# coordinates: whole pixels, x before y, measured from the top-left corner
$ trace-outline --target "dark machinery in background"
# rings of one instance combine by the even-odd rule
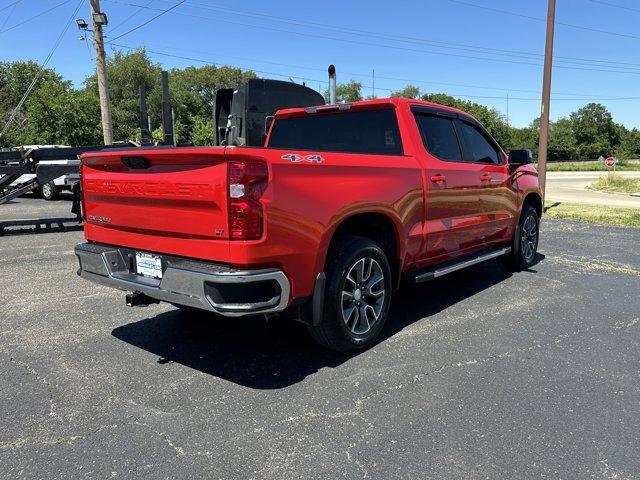
[[[19,148],[0,152],[0,205],[55,179],[63,175],[78,172],[80,163],[78,157],[83,153],[101,150],[174,147],[191,146],[191,144],[176,144],[174,132],[173,112],[170,101],[167,71],[162,71],[162,120],[164,135],[163,141],[157,145],[152,144],[150,121],[147,112],[145,87],[140,87],[140,120],[141,141],[92,146],[30,149]],[[323,105],[325,101],[322,95],[308,87],[290,82],[266,79],[251,79],[237,89],[220,89],[216,92],[213,113],[216,145],[255,146],[263,146],[270,119],[278,109]],[[79,183],[74,190],[74,204],[72,209],[80,221]],[[330,93],[335,91],[335,67],[329,66],[330,80]],[[15,183],[21,176],[33,173],[37,176],[21,184]],[[69,160],[63,165],[40,163],[47,160]]]
[[[277,110],[296,107],[304,107],[321,105],[325,103],[324,97],[319,93],[306,86],[284,81],[265,79],[251,79],[237,89],[220,89],[216,92],[214,114],[214,125],[216,136],[216,145],[227,145],[259,147],[264,144],[269,118],[273,116]]]

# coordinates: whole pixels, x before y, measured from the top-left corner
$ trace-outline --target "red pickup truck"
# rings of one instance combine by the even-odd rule
[[[306,323],[312,336],[324,346],[344,352],[371,346],[385,324],[392,294],[404,281],[423,282],[491,258],[505,256],[522,269],[535,262],[542,206],[538,177],[528,150],[505,152],[476,119],[459,110],[422,101],[392,98],[343,104],[281,110],[274,117],[264,147],[156,148],[83,154],[81,171],[86,242],[74,248],[80,264],[78,274],[89,280],[131,292],[127,297],[129,305],[145,305],[165,301],[182,308],[201,309],[225,316],[284,314]]]

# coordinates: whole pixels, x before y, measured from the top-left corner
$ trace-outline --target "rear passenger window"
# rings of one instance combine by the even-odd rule
[[[303,116],[277,119],[272,129],[268,147],[276,149],[306,150],[313,151],[327,151],[349,153],[395,155],[404,155],[395,110],[391,109],[371,110],[308,114]]]
[[[461,161],[462,159],[461,151],[457,136],[451,119],[424,114],[416,114],[416,119],[422,135],[425,146],[432,155],[444,160]]]
[[[500,164],[498,154],[496,150],[483,135],[476,128],[469,124],[462,122],[461,127],[469,153],[472,155],[471,162],[494,164]]]

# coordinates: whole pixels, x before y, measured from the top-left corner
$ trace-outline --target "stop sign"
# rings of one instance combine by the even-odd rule
[[[605,165],[608,167],[612,167],[615,165],[615,161],[614,157],[608,156],[605,161]]]

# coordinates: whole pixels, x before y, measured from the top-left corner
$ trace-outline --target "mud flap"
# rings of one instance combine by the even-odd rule
[[[72,191],[73,197],[72,203],[71,212],[76,215],[76,219],[80,224],[82,222],[82,218],[81,195],[81,191],[80,182],[76,182],[72,187]]]
[[[323,314],[325,292],[326,276],[324,272],[320,272],[317,276],[314,289],[312,305],[312,326],[318,326],[322,320]]]

